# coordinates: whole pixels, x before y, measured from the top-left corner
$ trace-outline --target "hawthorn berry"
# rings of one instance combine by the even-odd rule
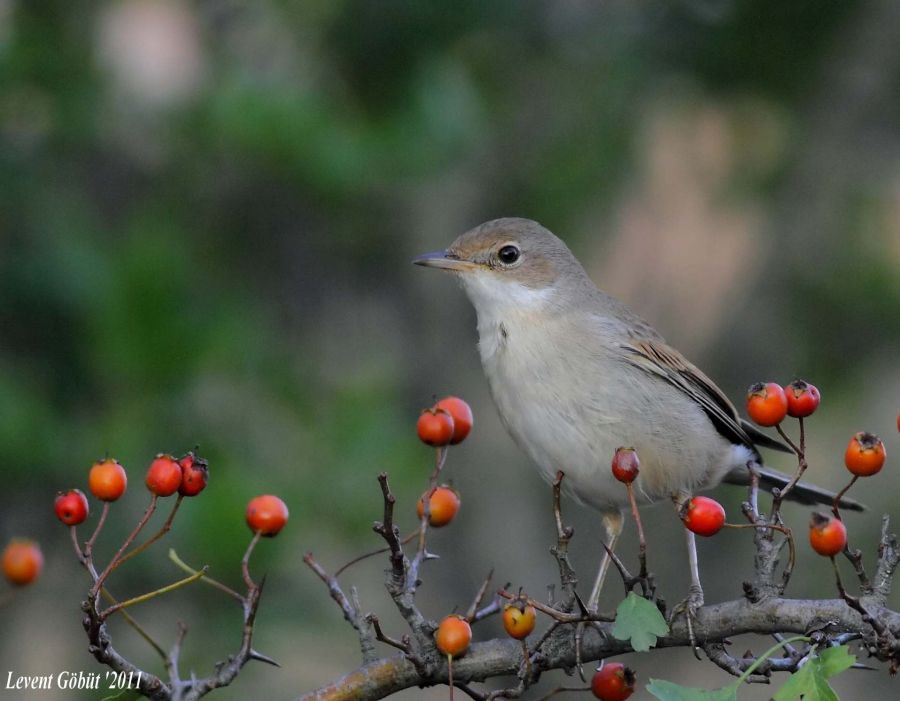
[[[591,680],[591,690],[594,696],[601,701],[624,701],[632,695],[636,679],[635,673],[621,662],[606,663],[595,672]]]
[[[262,495],[252,498],[246,507],[246,521],[252,532],[257,532],[266,537],[273,537],[279,533],[288,521],[289,513],[287,506],[279,497],[272,495]]]
[[[809,535],[810,544],[814,551],[823,556],[833,556],[841,552],[847,544],[847,534],[846,527],[840,519],[817,512],[814,512],[811,517]]]
[[[89,513],[89,508],[88,501],[84,493],[78,489],[72,489],[64,493],[60,492],[55,499],[54,504],[54,508],[56,515],[63,524],[73,526],[78,525],[85,521]]]
[[[751,419],[760,426],[769,427],[779,424],[785,417],[788,407],[788,401],[784,389],[776,383],[772,382],[764,383],[758,382],[748,387],[747,400],[747,412]]]
[[[467,402],[456,396],[448,396],[437,402],[435,406],[438,409],[442,409],[450,414],[453,420],[453,433],[449,444],[454,445],[460,443],[467,437],[473,425],[473,414],[471,409]]]
[[[436,646],[445,656],[456,657],[461,655],[468,649],[472,636],[471,627],[464,617],[457,614],[452,614],[445,617],[440,623],[435,635]]]
[[[502,617],[504,629],[512,638],[520,640],[524,639],[533,632],[536,620],[536,612],[534,607],[525,603],[524,601],[520,600],[504,606]]]
[[[850,441],[845,452],[845,463],[848,470],[856,476],[871,476],[880,471],[885,461],[886,453],[884,443],[877,435],[866,432],[857,432]]]
[[[417,433],[419,438],[428,445],[435,447],[442,447],[450,444],[454,433],[454,423],[452,415],[447,410],[432,407],[422,411],[417,422]]]
[[[784,389],[788,404],[787,407],[787,414],[792,417],[797,418],[804,418],[809,416],[815,412],[821,401],[821,396],[817,387],[800,379],[796,379],[789,384]]]
[[[611,468],[613,476],[619,481],[626,484],[631,483],[638,477],[640,463],[637,453],[634,448],[621,447],[617,449],[612,461]]]
[[[724,525],[726,518],[725,510],[716,500],[703,496],[695,496],[688,501],[682,510],[682,519],[686,528],[696,534],[707,537],[716,534]]]
[[[150,491],[160,497],[167,497],[178,491],[182,478],[182,471],[181,467],[174,457],[168,454],[159,453],[151,463],[146,474],[145,483]]]
[[[181,471],[181,481],[178,488],[178,493],[184,496],[192,497],[197,495],[207,486],[208,478],[208,462],[204,459],[195,455],[191,452],[189,452],[178,460]]]
[[[429,525],[436,528],[443,527],[452,521],[459,509],[461,502],[459,496],[456,491],[445,484],[435,489],[429,500]],[[424,500],[428,493],[427,490],[420,498],[417,504],[417,514],[420,521],[424,516]]]
[[[11,540],[4,550],[2,556],[2,566],[3,574],[10,583],[16,586],[23,586],[31,583],[40,575],[44,562],[41,550],[37,543],[31,540],[15,538]]]
[[[121,464],[113,458],[107,458],[93,464],[90,470],[88,479],[90,492],[100,500],[109,502],[116,501],[125,493],[127,486],[127,475]]]

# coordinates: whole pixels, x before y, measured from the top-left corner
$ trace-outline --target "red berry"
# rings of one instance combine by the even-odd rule
[[[112,458],[107,458],[92,465],[89,474],[89,488],[93,495],[103,501],[111,502],[117,500],[125,493],[127,485],[127,475],[122,465]]]
[[[451,442],[454,431],[454,422],[450,412],[433,407],[422,411],[417,422],[417,432],[420,440],[429,445],[436,447],[446,446]]]
[[[454,396],[449,396],[442,399],[436,403],[435,407],[446,411],[452,416],[454,428],[450,444],[453,445],[460,443],[467,437],[473,425],[473,414],[471,408],[465,401],[458,397]]]
[[[160,497],[167,497],[178,491],[182,477],[182,471],[180,466],[173,456],[161,453],[151,462],[144,482],[150,491]]]
[[[85,521],[89,513],[89,507],[87,499],[83,492],[77,488],[64,493],[60,492],[55,499],[54,504],[54,508],[57,518],[66,525],[72,526],[80,524]]]
[[[850,472],[858,476],[871,476],[880,471],[885,461],[886,453],[884,443],[877,435],[866,432],[859,432],[851,439],[845,452],[845,464]]]
[[[453,520],[460,507],[460,498],[456,491],[444,484],[436,488],[429,501],[429,525],[436,528],[445,526]],[[420,521],[424,515],[424,500],[427,492],[420,497],[417,506],[417,514]]]
[[[456,614],[450,614],[442,620],[435,634],[436,647],[445,655],[455,657],[464,653],[468,649],[472,636],[471,626],[463,617]]]
[[[18,586],[22,586],[32,583],[40,574],[43,567],[43,558],[40,548],[36,542],[26,539],[12,539],[2,553],[2,568],[4,575],[11,584]]]
[[[749,387],[747,395],[747,413],[753,421],[761,426],[770,427],[779,424],[785,417],[788,407],[788,400],[782,387],[775,382],[755,383]]]
[[[505,606],[502,617],[504,628],[508,635],[516,639],[521,640],[525,638],[533,632],[536,620],[536,612],[534,607],[520,600]]]
[[[252,498],[246,508],[246,521],[251,530],[267,537],[273,537],[279,533],[288,521],[289,513],[287,506],[279,497],[272,495],[263,495]]]
[[[612,473],[617,480],[627,484],[632,482],[638,477],[640,463],[638,456],[634,448],[619,447],[616,451],[611,464]]]
[[[591,690],[594,696],[601,701],[624,701],[632,695],[636,678],[634,672],[621,663],[606,663],[595,672],[591,681]]]
[[[723,526],[726,519],[724,508],[714,499],[703,496],[695,496],[687,502],[682,512],[682,519],[686,528],[698,535],[707,537],[716,534]]]
[[[177,461],[181,470],[181,480],[178,490],[179,494],[190,497],[195,496],[201,492],[206,486],[208,481],[208,462],[204,459],[195,455],[191,452],[189,452]]]
[[[792,417],[797,418],[803,418],[813,414],[819,405],[821,398],[820,393],[817,387],[802,380],[796,379],[784,388],[785,394],[788,402],[787,409],[787,414]]]
[[[814,551],[823,556],[833,556],[843,551],[847,541],[847,529],[841,520],[818,512],[813,512],[810,523],[809,538],[810,544]]]

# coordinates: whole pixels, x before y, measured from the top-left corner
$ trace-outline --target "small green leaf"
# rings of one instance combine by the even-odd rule
[[[638,596],[633,592],[629,592],[628,596],[621,602],[617,609],[615,622],[612,632],[613,636],[620,640],[630,640],[633,649],[640,652],[647,651],[656,644],[657,638],[668,633],[669,629],[664,618],[656,606],[648,600]]]
[[[821,652],[818,656],[823,676],[826,678],[833,676],[850,668],[856,661],[856,656],[849,653],[849,649],[847,645],[843,645],[838,647],[830,647]]]
[[[685,687],[668,681],[652,679],[645,687],[651,694],[662,701],[736,701],[737,685],[732,685],[714,690],[709,690]]]
[[[856,660],[855,656],[849,654],[847,646],[841,646],[836,648],[829,648],[809,660],[786,681],[773,697],[774,701],[791,701],[802,696],[805,701],[839,701],[838,697],[828,683],[827,678],[845,670],[852,666]]]

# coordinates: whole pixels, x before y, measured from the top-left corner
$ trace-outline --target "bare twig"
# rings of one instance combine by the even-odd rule
[[[121,557],[119,563],[119,565],[141,553],[171,530],[172,524],[184,497],[183,495],[179,494],[168,517],[158,532],[146,541]]]
[[[96,598],[97,594],[109,575],[119,564],[124,553],[145,526],[156,509],[158,501],[158,497],[154,492],[151,496],[150,502],[142,517],[105,568],[95,581],[91,591],[91,598]]]

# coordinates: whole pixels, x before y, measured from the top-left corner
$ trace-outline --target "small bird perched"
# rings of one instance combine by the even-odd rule
[[[627,496],[610,471],[610,460],[619,446],[635,447],[642,467],[635,483],[635,494],[649,502],[672,498],[679,505],[693,493],[725,481],[748,484],[748,462],[756,463],[763,485],[786,486],[788,476],[763,467],[756,445],[785,450],[784,446],[746,423],[715,383],[668,344],[655,329],[614,298],[597,289],[565,243],[535,221],[518,218],[504,218],[487,222],[458,237],[447,250],[418,256],[413,263],[455,272],[476,309],[480,356],[500,417],[516,443],[532,458],[545,480],[552,481],[559,469],[564,472],[563,490],[601,512],[611,550],[621,532]],[[835,495],[808,484],[798,483],[789,494],[798,501],[830,503]],[[686,529],[692,574],[690,608],[703,605],[693,535]],[[595,610],[609,559],[604,558],[588,604]],[[847,508],[861,508],[848,500]]]

